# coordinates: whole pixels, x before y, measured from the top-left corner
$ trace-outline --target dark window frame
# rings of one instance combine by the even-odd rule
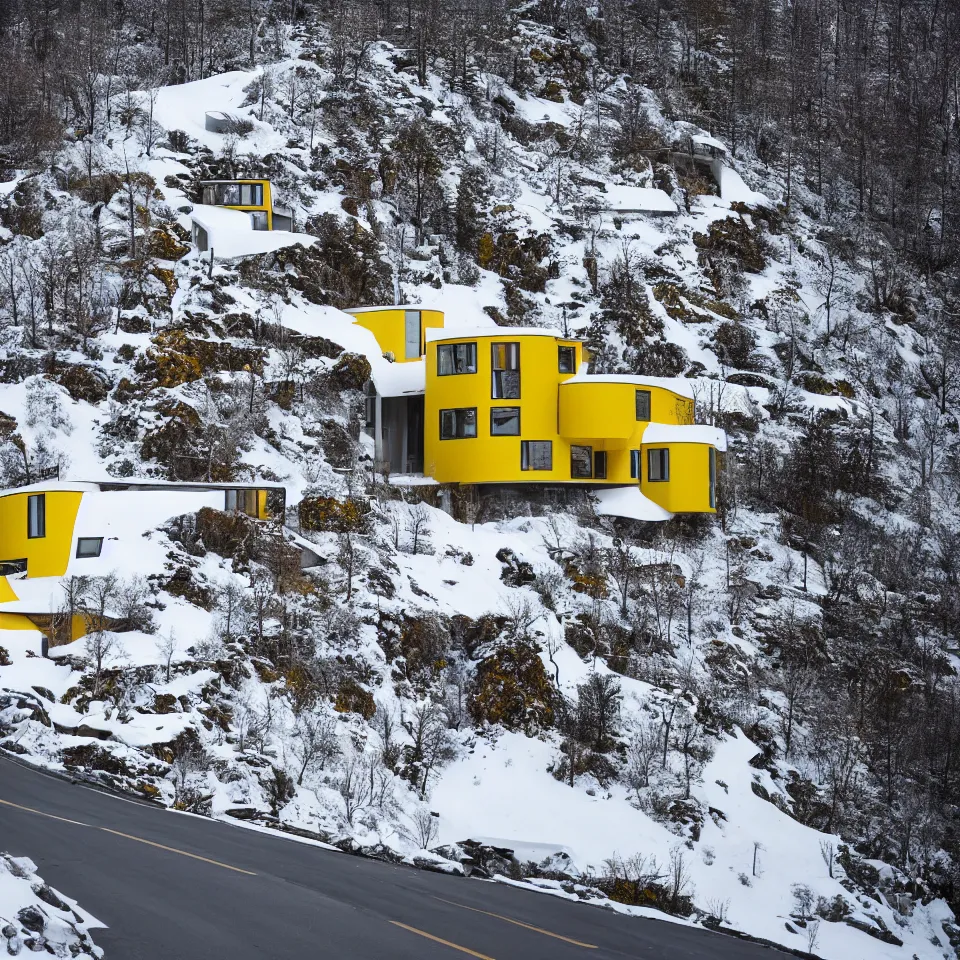
[[[631,479],[637,480],[640,479],[641,461],[641,455],[642,451],[639,449],[633,449],[629,451],[630,453],[630,457]]]
[[[521,443],[521,471],[527,471],[544,472],[553,470],[553,441],[547,440],[523,440]],[[546,444],[549,448],[549,466],[543,467],[536,467],[532,465],[532,444]]]
[[[101,556],[104,537],[78,537],[75,555],[76,559],[87,559],[98,558]],[[92,544],[96,544],[96,552],[81,552],[81,544]]]
[[[490,437],[512,437],[521,435],[521,408],[518,406],[498,406],[490,408]],[[516,432],[505,432],[501,430],[495,430],[494,425],[494,414],[501,411],[508,411],[515,412],[517,427]]]
[[[7,577],[22,573],[27,573],[28,569],[28,558],[19,558],[17,559],[0,561],[0,576]]]
[[[570,467],[571,479],[593,479],[593,455],[594,451],[592,446],[577,444],[570,445]],[[587,464],[587,473],[577,472],[577,466],[579,462],[576,458],[576,451],[580,451],[580,457],[586,460]]]
[[[27,531],[28,539],[42,539],[46,537],[46,517],[45,502],[46,494],[41,494],[28,495],[27,510]],[[37,514],[37,528],[39,532],[33,532],[34,527],[32,521],[32,505],[35,501],[39,506]]]
[[[709,505],[711,509],[716,509],[717,497],[717,450],[713,447],[708,447],[709,477]]]
[[[670,482],[670,453],[669,448],[665,447],[658,447],[647,449],[647,476],[648,482]],[[653,466],[655,457],[660,461],[657,472],[663,474],[660,476],[653,476],[654,471]]]
[[[440,441],[467,439],[474,439],[478,438],[478,407],[464,407],[462,408],[444,408],[439,411],[439,437]],[[459,431],[461,427],[461,420],[458,414],[472,412],[473,416],[473,426],[474,430],[473,434],[463,434],[456,432],[452,435],[444,436],[444,414],[454,413],[454,419],[455,431]]]
[[[476,374],[478,370],[478,353],[476,340],[460,343],[445,343],[437,344],[437,353],[436,368],[438,376],[452,376]],[[459,370],[453,369],[445,373],[441,368],[441,351],[450,351],[453,361],[451,365],[456,367],[456,356],[457,348],[472,348],[472,365],[473,369]]]
[[[636,420],[642,422],[650,422],[652,415],[652,392],[648,389],[637,389],[635,398],[636,414]],[[641,416],[642,408],[645,409],[646,416]]]
[[[576,348],[572,346],[558,345],[558,372],[576,374]],[[563,360],[564,356],[569,356],[569,369],[565,369]]]

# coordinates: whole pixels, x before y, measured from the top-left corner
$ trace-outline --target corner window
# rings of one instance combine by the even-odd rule
[[[651,421],[651,392],[648,390],[636,390],[636,421]]]
[[[103,542],[103,537],[97,538],[78,538],[77,543],[76,558],[95,558],[100,556]]]
[[[568,373],[572,374],[576,372],[576,351],[574,347],[566,346],[558,346],[558,371],[561,373]]]
[[[596,451],[594,454],[594,479],[607,479],[607,455],[606,451]]]
[[[456,408],[440,410],[440,439],[445,440],[477,437],[477,408]]]
[[[588,479],[592,477],[592,458],[593,452],[592,447],[586,446],[573,445],[570,449],[571,453],[571,478],[577,478]]]
[[[630,450],[630,473],[631,479],[639,479],[640,475],[640,462],[641,450]]]
[[[665,448],[655,448],[648,450],[648,480],[651,482],[664,482],[669,481],[669,449]]]
[[[520,436],[520,407],[492,407],[491,412],[491,421],[490,430],[491,436]]]
[[[477,342],[454,344],[439,344],[437,348],[437,376],[443,376],[461,374],[471,374],[477,372]]]
[[[45,494],[33,495],[28,497],[28,538],[43,538],[46,536],[45,521]]]
[[[242,489],[225,491],[225,511],[244,514],[253,518],[258,518],[259,514],[258,503],[258,491],[254,489]]]
[[[521,469],[525,471],[530,470],[539,470],[548,471],[552,470],[552,441],[521,441]]]
[[[513,343],[495,343],[491,345],[492,351],[492,398],[497,399],[520,399],[520,368],[519,359],[520,343]]]
[[[26,558],[13,560],[0,560],[0,577],[7,577],[22,573],[27,573],[28,563]]]

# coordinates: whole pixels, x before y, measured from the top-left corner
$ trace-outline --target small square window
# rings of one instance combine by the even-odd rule
[[[477,408],[456,408],[440,410],[440,440],[471,438],[477,438]]]
[[[43,538],[46,536],[45,525],[45,494],[28,496],[28,538]]]
[[[103,537],[98,538],[78,538],[77,543],[76,558],[95,558],[100,556],[103,542]]]
[[[586,446],[572,445],[570,449],[571,455],[571,477],[577,479],[588,479],[592,477],[592,458],[593,452],[592,447]]]
[[[558,346],[558,369],[560,373],[568,373],[572,374],[576,372],[576,351],[574,347],[566,346]]]
[[[552,441],[521,441],[521,469],[525,471],[530,470],[537,470],[548,471],[552,470]]]
[[[636,390],[636,421],[651,421],[651,391],[647,390]]]
[[[491,436],[520,436],[520,407],[492,407],[491,412]]]
[[[648,480],[651,482],[664,482],[669,481],[669,449],[665,448],[655,448],[648,450]]]

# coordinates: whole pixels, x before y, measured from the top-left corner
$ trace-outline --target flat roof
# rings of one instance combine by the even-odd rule
[[[686,425],[676,425],[657,423],[650,423],[645,430],[641,440],[642,444],[661,443],[691,443],[704,444],[712,446],[721,452],[725,452],[727,448],[727,439],[724,431],[716,427],[698,424]]]
[[[239,183],[252,183],[271,182],[268,177],[261,177],[259,178],[243,178],[233,179],[205,180],[199,181],[201,185],[228,184]]]
[[[683,378],[656,377],[622,374],[591,374],[578,374],[562,382],[561,386],[576,384],[605,383],[620,383],[638,386],[646,386],[668,390],[673,393],[688,399],[694,399],[693,389],[689,381]]]
[[[345,308],[343,312],[353,315],[361,313],[375,312],[393,310],[403,310],[426,311],[442,313],[443,311],[417,304],[392,304],[394,305],[369,306],[350,308]]]
[[[0,490],[0,497],[27,493],[58,492],[113,492],[134,491],[199,492],[247,489],[257,490],[266,489],[286,490],[285,486],[281,484],[262,482],[213,483],[168,481],[133,478],[129,480],[116,479],[97,481],[43,481],[24,486]]]
[[[564,335],[558,330],[550,328],[526,327],[511,327],[493,325],[480,327],[452,329],[446,328],[428,328],[425,332],[425,337],[428,342],[444,340],[452,340],[486,338],[524,337],[533,336],[551,337],[565,342],[576,343],[581,342],[578,338]]]

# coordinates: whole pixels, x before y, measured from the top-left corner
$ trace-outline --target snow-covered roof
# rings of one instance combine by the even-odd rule
[[[707,134],[695,134],[690,137],[692,143],[710,148],[727,153],[727,148],[725,144],[717,139]]]
[[[396,310],[409,310],[413,311],[432,310],[435,308],[425,307],[419,304],[391,304],[393,305],[369,306],[350,308],[345,308],[343,312],[353,315],[374,312],[378,312]]]
[[[196,204],[189,215],[192,220],[206,230],[208,238],[207,249],[212,249],[215,256],[221,259],[229,259],[272,252],[281,248],[299,243],[305,246],[312,246],[317,240],[310,235],[278,230],[254,230],[249,213],[220,206]]]
[[[693,443],[710,445],[722,452],[726,451],[727,446],[726,435],[724,431],[715,427],[704,425],[676,425],[656,423],[650,423],[645,430],[642,439],[642,444],[661,443]]]
[[[18,487],[0,489],[0,497],[5,497],[11,495],[29,493],[52,492],[56,491],[63,492],[86,492],[99,490],[99,485],[95,482],[80,482],[53,480],[49,480]]]
[[[608,185],[606,193],[601,196],[601,202],[604,208],[613,212],[628,213],[653,213],[676,214],[678,210],[677,206],[667,193],[660,189],[619,185]]]
[[[597,500],[595,507],[597,514],[615,516],[639,520],[657,522],[671,519],[673,514],[652,501],[643,494],[638,486],[623,486],[603,490],[593,493]]]
[[[683,378],[652,377],[622,374],[588,374],[580,373],[564,381],[561,386],[586,383],[620,383],[665,389],[688,399],[694,399],[693,389],[689,381]]]
[[[107,480],[83,481],[49,480],[14,488],[0,489],[0,497],[28,493],[77,492],[144,492],[191,493],[222,492],[226,490],[245,489],[284,489],[282,484],[263,482],[236,482],[224,483],[184,482],[133,478],[127,479],[111,479]]]
[[[489,326],[457,329],[429,328],[425,329],[425,337],[428,342],[490,337],[504,338],[514,337],[544,336],[571,342],[577,341],[577,337],[566,337],[558,330],[551,328],[525,327],[509,327],[492,324]]]
[[[722,200],[730,203],[739,202],[750,205],[772,206],[770,200],[763,194],[749,188],[738,173],[720,159],[712,161],[711,168],[719,187]]]

